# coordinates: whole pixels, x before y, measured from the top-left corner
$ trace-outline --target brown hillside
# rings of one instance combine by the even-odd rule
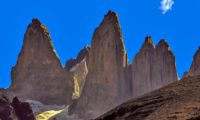
[[[200,76],[195,76],[197,77],[188,77],[181,80],[177,82],[171,84],[165,87],[147,94],[143,96],[129,101],[119,106],[107,113],[96,119],[97,120],[200,120]]]

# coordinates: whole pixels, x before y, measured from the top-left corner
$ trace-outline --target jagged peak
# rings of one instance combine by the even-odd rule
[[[59,58],[53,46],[52,39],[51,41],[50,35],[47,28],[41,23],[39,19],[35,18],[33,18],[31,23],[29,24],[26,32],[25,35],[29,35],[29,33],[37,33],[37,32],[41,33],[47,37],[49,39],[47,39],[53,51],[57,57],[58,58]]]
[[[159,51],[163,50],[168,52],[171,57],[175,58],[174,54],[171,50],[169,45],[165,39],[161,39],[157,45],[156,46],[156,50]]]
[[[108,20],[114,22],[118,22],[118,17],[116,13],[110,10],[109,10],[107,14],[104,16],[104,20]]]
[[[40,19],[34,18],[32,20],[32,24],[36,25],[40,25],[39,26],[43,24],[38,20]]]
[[[152,40],[152,37],[150,36],[146,36],[145,41],[143,44],[141,49],[143,49],[149,47],[153,47],[154,49],[154,44]]]
[[[122,32],[119,21],[118,17],[116,13],[110,10],[104,17],[103,21],[100,24],[95,30],[93,34],[93,38],[91,39],[94,39],[95,40],[92,40],[92,44],[95,43],[94,41],[98,41],[98,39],[95,39],[94,38],[97,38],[101,36],[102,37],[101,35],[105,35],[103,34],[107,31],[111,31],[106,33],[113,34],[114,34],[114,37],[117,37],[111,40],[115,41],[116,46],[117,46],[118,50],[123,51],[125,53],[126,53],[125,46],[124,47],[124,42],[122,34]]]
[[[106,27],[107,29],[108,25],[113,26],[114,26],[114,27],[116,30],[120,30],[120,27],[118,17],[116,13],[110,10],[111,11],[107,11],[109,12],[105,15],[104,16],[103,21],[100,23],[99,28],[98,26],[95,30],[96,33],[97,29],[104,27]]]
[[[156,48],[167,48],[169,51],[170,49],[169,45],[165,39],[161,39],[157,45],[156,44]]]
[[[119,33],[120,36],[122,36],[121,30],[118,18],[116,13],[110,10],[107,14],[105,14],[103,19],[97,28],[96,27],[93,34],[93,38],[97,37],[98,36],[99,36],[98,32],[101,31],[103,30],[101,29],[108,29],[110,27],[114,29],[114,30],[111,31],[113,32],[118,31],[115,33]],[[92,42],[93,44],[93,41]]]
[[[90,50],[91,47],[88,45],[84,45],[86,46],[82,49]]]
[[[39,19],[35,18],[33,18],[32,21],[28,26],[28,30],[33,31],[33,32],[40,31],[46,33],[48,36],[49,34],[48,29],[41,23]]]
[[[77,56],[78,57],[76,58],[81,60],[85,58],[83,57],[88,57],[89,52],[90,48],[89,46],[85,46],[79,53]]]
[[[197,59],[200,55],[200,47],[199,47],[194,56],[194,59]]]
[[[70,70],[73,66],[79,63],[84,59],[86,59],[87,60],[89,56],[89,54],[90,46],[86,45],[83,49],[81,49],[76,58],[77,59],[72,59],[72,58],[67,61],[66,64],[65,68],[66,70]]]
[[[57,59],[58,63],[62,69],[62,63],[61,65],[60,59],[55,49],[54,48],[52,41],[50,37],[50,35],[47,29],[39,20],[40,19],[34,18],[33,18],[31,23],[28,26],[24,35],[24,37],[22,49],[18,56],[18,59],[16,64],[15,67],[12,68],[12,72],[14,72],[15,68],[22,60],[21,60],[24,53],[25,53],[24,50],[28,45],[29,47],[30,42],[30,36],[32,33],[32,37],[41,36],[42,38],[42,35],[46,37],[47,38],[39,39],[35,39],[33,43],[32,41],[33,44],[38,44],[40,40],[41,41],[48,41],[44,43],[46,44],[44,45],[50,46],[48,47],[52,50],[51,51],[56,59]],[[29,42],[27,42],[28,40]],[[38,34],[39,33],[41,34]]]

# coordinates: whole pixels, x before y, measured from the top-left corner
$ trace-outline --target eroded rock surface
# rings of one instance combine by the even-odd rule
[[[125,48],[119,23],[117,16],[114,12],[110,11],[105,16],[103,21],[100,25],[95,31],[93,37],[90,51],[89,56],[88,69],[88,73],[83,91],[79,99],[70,108],[70,112],[77,114],[81,117],[87,119],[94,118],[115,106],[120,102],[124,94],[128,95],[131,92],[125,91],[129,88],[125,87],[128,83],[124,79],[124,70],[128,65],[128,61]]]
[[[181,80],[173,83],[161,89],[154,91],[136,99],[131,100],[115,108],[109,112],[96,119],[97,120],[199,120],[200,118],[200,93],[199,95],[200,87],[200,76],[195,76],[197,77],[188,77]]]
[[[41,24],[39,20],[33,19],[31,24],[29,25],[25,34],[24,39],[23,46],[18,58],[16,65],[12,69],[11,79],[12,79],[11,87],[8,89],[10,95],[17,96],[25,100],[30,99],[40,101],[45,104],[68,104],[72,101],[73,85],[73,79],[68,72],[64,70],[54,49],[52,43],[50,36],[46,28]]]
[[[176,69],[175,60],[175,58],[168,45],[165,40],[161,40],[155,48],[151,38],[152,37],[146,37],[146,39],[142,47],[138,53],[137,54],[133,61],[132,68],[132,83],[133,97],[136,97],[142,95],[146,93],[162,87],[171,83],[178,80]]]

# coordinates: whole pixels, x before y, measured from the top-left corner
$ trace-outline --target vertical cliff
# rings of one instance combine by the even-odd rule
[[[70,112],[78,114],[82,117],[86,117],[87,119],[94,118],[106,111],[110,109],[116,105],[121,101],[122,95],[128,94],[127,87],[126,88],[127,83],[124,79],[124,73],[125,69],[128,65],[128,61],[120,27],[117,15],[113,11],[109,11],[107,15],[105,15],[104,19],[100,25],[95,31],[92,40],[91,48],[89,53],[88,72],[85,85],[82,92],[81,96],[74,105],[71,105]]]
[[[178,80],[177,75],[175,63],[175,58],[168,45],[165,40],[161,40],[155,48],[151,38],[152,37],[146,37],[146,39],[142,47],[138,53],[137,54],[133,61],[132,68],[132,81],[133,97],[136,97],[144,94],[151,91],[162,87],[168,84]]]
[[[11,87],[9,89],[9,93],[13,95],[13,96],[17,96],[24,99],[29,99],[41,101],[45,104],[66,104],[71,102],[73,89],[73,80],[71,76],[66,72],[62,66],[58,57],[53,47],[51,39],[49,33],[46,28],[42,25],[40,21],[36,19],[33,19],[31,24],[29,25],[27,29],[24,37],[23,46],[18,58],[16,65],[12,69],[11,79],[12,79]]]

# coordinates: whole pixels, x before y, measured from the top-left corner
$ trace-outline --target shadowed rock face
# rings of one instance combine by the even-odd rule
[[[85,48],[80,51],[76,59],[71,59],[67,61],[65,68],[67,71],[71,73],[74,78],[75,91],[73,95],[73,98],[77,99],[78,98],[79,98],[81,94],[85,83],[86,77],[88,73],[88,68],[89,52],[90,48],[91,47],[87,46]]]
[[[194,56],[192,64],[188,73],[187,71],[183,76],[184,77],[193,76],[200,75],[200,46]]]
[[[200,87],[200,76],[195,76],[197,77],[187,77],[179,81],[173,83],[161,89],[154,91],[136,99],[131,100],[119,106],[107,113],[96,119],[97,120],[199,120],[200,118],[200,93],[199,95]]]
[[[15,113],[13,108],[10,104],[10,102],[7,97],[6,97],[2,95],[0,97],[0,119],[3,120],[19,120]]]
[[[20,102],[17,97],[15,97],[12,102],[11,104],[14,109],[16,115],[17,115],[20,120],[35,120],[35,118],[31,107],[29,103],[25,102]]]
[[[175,58],[172,52],[170,51],[169,46],[164,40],[161,40],[155,48],[154,46],[151,37],[146,37],[146,39],[140,51],[139,51],[134,59],[132,67],[132,83],[133,97],[135,97],[139,96],[156,89],[160,88],[173,82],[178,80],[175,63]]]
[[[99,115],[117,105],[121,101],[122,97],[125,93],[128,95],[127,87],[126,86],[126,82],[124,79],[124,69],[128,66],[128,62],[126,52],[124,46],[122,35],[118,19],[115,13],[110,10],[107,15],[106,14],[103,21],[100,25],[95,31],[93,36],[92,43],[89,55],[89,60],[88,73],[83,91],[80,98],[71,107],[69,112],[77,114],[86,119],[94,118]]]
[[[54,50],[50,36],[46,28],[41,24],[39,20],[33,19],[31,24],[29,25],[25,34],[24,39],[23,46],[18,58],[17,63],[12,69],[12,73],[11,76],[12,82],[11,86],[8,91],[11,95],[18,96],[19,98],[36,100],[40,101],[45,104],[67,104],[71,102],[73,89],[73,81],[70,75],[63,69],[58,57]]]
[[[32,110],[29,104],[25,102],[21,102],[17,99],[19,98],[14,98],[11,104],[10,102],[6,96],[2,95],[0,97],[0,119],[3,120],[35,120],[35,118]]]

